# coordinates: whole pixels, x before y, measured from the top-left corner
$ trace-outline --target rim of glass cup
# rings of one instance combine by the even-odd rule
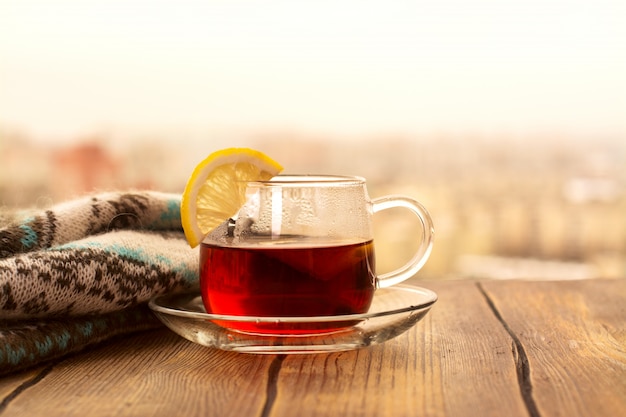
[[[361,185],[366,183],[365,178],[358,176],[337,175],[317,174],[287,174],[283,175],[278,175],[268,180],[247,182],[250,186],[279,186],[283,187],[296,186],[314,186],[318,187],[323,186],[346,186]]]

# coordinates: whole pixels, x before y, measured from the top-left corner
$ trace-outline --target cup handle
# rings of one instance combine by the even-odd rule
[[[395,195],[372,199],[372,211],[375,213],[386,209],[399,207],[408,209],[419,218],[423,231],[417,252],[414,255],[405,265],[393,271],[377,276],[377,288],[383,288],[388,287],[399,283],[411,277],[421,269],[428,259],[432,250],[434,234],[434,229],[432,220],[426,208],[414,199],[403,196],[396,196]]]

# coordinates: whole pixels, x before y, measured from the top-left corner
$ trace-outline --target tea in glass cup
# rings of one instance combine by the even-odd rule
[[[238,213],[207,236],[200,246],[200,285],[202,298],[207,312],[220,315],[277,318],[276,324],[247,322],[243,323],[229,322],[229,327],[244,331],[264,333],[293,334],[333,330],[322,322],[296,325],[279,322],[281,317],[318,317],[362,314],[368,311],[376,289],[400,282],[414,275],[425,263],[432,249],[433,228],[429,213],[416,201],[402,196],[392,196],[371,200],[367,193],[365,180],[359,177],[325,176],[277,176],[271,180],[247,183],[246,203]],[[371,216],[378,211],[392,207],[405,207],[412,211],[421,222],[423,232],[419,238],[419,250],[403,268],[377,277]]]

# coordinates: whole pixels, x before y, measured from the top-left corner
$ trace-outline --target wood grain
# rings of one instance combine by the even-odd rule
[[[21,386],[36,377],[39,372],[39,369],[35,369],[19,373],[14,375],[10,375],[0,378],[0,399],[4,398],[10,395]]]
[[[470,410],[472,415],[489,416],[501,416],[503,407],[511,417],[527,415],[517,384],[510,338],[494,317],[474,283],[470,282],[447,282],[429,286],[439,292],[439,301],[426,318],[406,334],[382,345],[363,350],[338,354],[303,357],[290,357],[285,360],[279,374],[278,397],[271,416],[323,416],[332,415],[355,416],[466,416]]]
[[[17,374],[5,376],[0,379],[0,416],[11,402],[26,390],[40,381],[49,371],[49,366],[44,366],[31,369]]]
[[[218,351],[193,344],[164,329],[137,334],[43,367],[0,379],[0,394],[3,400],[0,416],[183,416],[187,417],[236,416],[280,417],[287,416],[394,416],[458,417],[481,416],[531,417],[626,416],[626,280],[573,282],[457,281],[420,283],[439,293],[439,301],[422,321],[406,333],[384,344],[355,351],[330,354],[278,356],[248,355]]]
[[[238,416],[259,415],[264,405],[267,374],[272,358],[223,352],[202,347],[182,339],[167,330],[147,332],[75,357],[56,366],[45,379],[11,402],[7,408],[7,415],[34,416],[117,416],[126,415],[149,416]]]
[[[541,416],[587,417],[592,416],[626,416],[626,280],[595,280],[590,281],[573,281],[566,284],[557,282],[507,282],[485,282],[483,287],[509,327],[517,336],[523,345],[528,356],[533,396]]]

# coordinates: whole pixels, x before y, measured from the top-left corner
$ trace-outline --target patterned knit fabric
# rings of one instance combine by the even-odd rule
[[[0,374],[5,374],[77,351],[114,336],[154,327],[160,325],[145,306],[148,299],[159,294],[189,290],[197,286],[198,254],[189,247],[183,235],[180,220],[180,196],[153,192],[100,194],[52,207],[48,210],[9,220],[1,218],[0,229]]]

